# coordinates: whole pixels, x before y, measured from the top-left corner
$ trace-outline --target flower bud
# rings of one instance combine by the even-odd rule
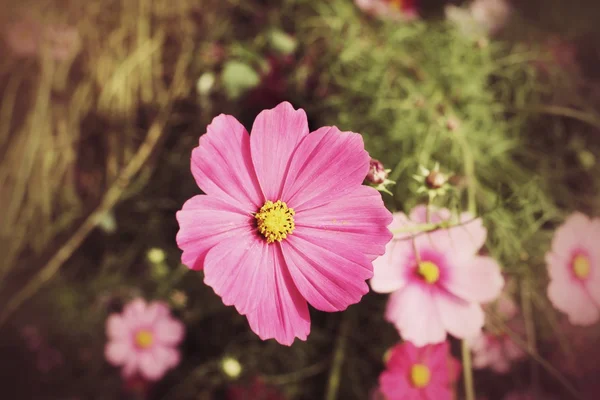
[[[375,159],[371,159],[370,164],[369,171],[366,178],[369,183],[376,184],[382,184],[388,178],[388,173],[385,169],[383,164],[379,161]]]

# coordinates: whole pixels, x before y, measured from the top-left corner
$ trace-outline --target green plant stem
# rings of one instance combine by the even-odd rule
[[[345,354],[346,346],[351,324],[352,310],[348,310],[343,315],[337,339],[333,361],[328,380],[326,395],[325,400],[336,400],[338,397],[339,387],[341,379],[341,373]]]
[[[475,400],[475,392],[471,359],[471,352],[466,340],[461,341],[461,347],[463,367],[463,372],[465,392],[465,400]]]

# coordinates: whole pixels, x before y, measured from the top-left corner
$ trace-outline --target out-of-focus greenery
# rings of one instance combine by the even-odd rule
[[[545,276],[543,258],[555,226],[573,209],[598,215],[600,99],[596,60],[589,50],[576,71],[561,66],[544,50],[549,32],[573,41],[580,49],[594,49],[594,25],[584,23],[590,12],[574,19],[585,7],[529,2],[499,40],[466,36],[459,28],[441,19],[441,4],[427,4],[432,18],[409,23],[381,22],[362,14],[350,0],[312,1],[308,0],[256,1],[221,0],[183,1],[110,0],[78,4],[48,3],[49,16],[77,25],[85,45],[73,62],[60,65],[2,60],[2,110],[8,110],[12,92],[20,108],[0,126],[0,179],[13,190],[0,192],[0,205],[10,212],[2,220],[0,248],[9,255],[0,272],[6,274],[0,292],[1,304],[9,304],[31,282],[37,283],[2,327],[2,347],[22,366],[17,370],[0,360],[0,378],[21,398],[116,398],[123,391],[118,371],[104,362],[104,318],[134,296],[167,300],[188,329],[181,364],[154,387],[153,398],[186,399],[220,399],[230,379],[221,370],[221,359],[232,356],[243,364],[242,381],[260,373],[265,381],[280,387],[292,399],[321,399],[330,381],[332,350],[343,344],[344,357],[338,399],[365,399],[376,384],[385,350],[398,340],[397,332],[382,319],[386,296],[371,294],[344,313],[314,313],[310,338],[289,348],[259,340],[233,308],[227,306],[202,282],[202,272],[193,272],[179,264],[174,214],[186,199],[199,192],[189,172],[189,154],[212,117],[222,112],[237,116],[249,129],[256,113],[285,99],[307,110],[312,128],[328,124],[362,133],[369,153],[392,169],[394,197],[383,195],[390,209],[406,211],[428,198],[417,194],[419,166],[430,168],[437,162],[452,177],[450,194],[434,199],[435,205],[472,210],[483,218],[490,235],[485,249],[502,263],[506,272],[537,289],[535,323],[542,338],[556,338],[556,317],[544,300]],[[64,356],[64,364],[49,374],[40,374],[35,368],[35,353],[24,349],[19,332],[25,324],[35,324]],[[150,151],[125,182],[122,175],[150,142]],[[164,250],[164,260],[152,262],[146,255],[153,248]],[[64,249],[69,250],[67,258],[51,264]],[[150,141],[153,126],[161,126],[155,141]],[[23,82],[27,90],[15,91],[15,82]],[[529,10],[543,10],[541,19]],[[81,241],[69,241],[79,233]]]

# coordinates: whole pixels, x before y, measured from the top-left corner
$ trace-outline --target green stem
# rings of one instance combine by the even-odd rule
[[[462,358],[463,364],[463,370],[465,393],[465,400],[475,400],[475,392],[471,359],[471,351],[465,339],[461,343]]]
[[[327,385],[326,400],[336,400],[338,396],[338,393],[341,380],[341,375],[347,340],[348,339],[351,321],[351,316],[352,310],[348,310],[343,315],[338,336],[332,365]]]

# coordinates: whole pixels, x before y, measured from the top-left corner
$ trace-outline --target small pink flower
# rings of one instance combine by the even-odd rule
[[[273,109],[261,112],[255,120],[251,136],[233,116],[221,115],[216,117],[192,153],[192,172],[198,184],[206,194],[192,197],[177,214],[180,230],[177,235],[178,246],[183,250],[182,262],[193,269],[203,269],[205,283],[213,288],[226,305],[234,305],[239,313],[246,316],[252,329],[263,339],[275,338],[279,343],[291,345],[295,337],[305,340],[310,330],[310,319],[307,303],[320,310],[330,312],[344,310],[351,304],[357,303],[369,289],[365,280],[372,277],[372,261],[384,252],[386,244],[392,237],[386,226],[392,219],[377,190],[361,185],[368,172],[370,159],[359,134],[339,131],[336,127],[323,127],[309,134],[306,114],[285,101]]]
[[[484,323],[484,314],[480,303],[490,302],[499,296],[504,284],[499,265],[492,258],[477,255],[486,240],[487,232],[480,219],[474,219],[466,212],[460,215],[461,224],[449,229],[443,229],[415,235],[413,240],[408,233],[397,233],[394,240],[388,244],[385,255],[374,261],[374,276],[371,280],[372,290],[382,293],[392,293],[388,302],[385,317],[390,322],[394,323],[402,337],[418,346],[444,342],[448,333],[458,338],[474,338],[480,333]],[[418,206],[411,212],[410,221],[403,213],[396,213],[389,228],[393,231],[426,222],[426,206]],[[430,222],[434,223],[449,220],[452,214],[446,208],[431,212]]]
[[[172,317],[166,304],[159,302],[152,302],[148,304],[143,299],[136,299],[125,306],[122,314],[111,314],[107,320],[106,327],[107,336],[109,340],[105,349],[105,358],[113,365],[123,367],[122,372],[125,378],[130,378],[137,374],[150,381],[158,380],[165,374],[167,370],[176,366],[180,360],[179,352],[176,347],[183,339],[184,327],[182,323]]]
[[[412,20],[418,18],[418,0],[355,0],[356,5],[363,11],[367,13],[383,19],[406,20]]]
[[[548,296],[555,308],[567,314],[572,324],[585,326],[592,325],[600,319],[600,245],[600,219],[592,220],[580,213],[575,212],[555,232],[550,251],[546,255],[546,260],[550,281],[548,288]]]
[[[470,6],[471,13],[475,21],[481,26],[491,35],[497,34],[506,24],[512,12],[512,6],[505,0],[475,0]]]
[[[509,372],[512,363],[518,360],[525,358],[526,352],[515,344],[507,334],[485,332],[474,339],[469,339],[469,344],[474,355],[473,360],[473,366],[478,369],[489,368],[498,373],[503,374]],[[507,325],[514,331],[523,331],[523,329],[515,329],[516,321]]]
[[[450,355],[448,342],[418,348],[408,341],[394,347],[387,363],[385,371],[379,376],[380,390],[386,400],[428,400],[432,399],[439,400],[451,400],[453,396],[452,384],[457,381],[460,374],[460,363]]]

